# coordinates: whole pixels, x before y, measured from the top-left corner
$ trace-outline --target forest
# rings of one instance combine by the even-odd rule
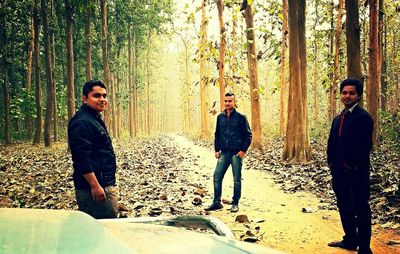
[[[339,83],[348,77],[360,79],[364,85],[364,94],[359,104],[370,113],[374,121],[372,165],[373,209],[380,212],[376,221],[398,231],[400,223],[400,94],[399,90],[400,56],[400,2],[380,0],[184,0],[86,0],[2,0],[0,4],[0,128],[1,148],[0,169],[3,179],[11,179],[10,172],[30,159],[47,161],[54,148],[56,156],[68,170],[68,158],[58,153],[68,154],[66,139],[68,122],[82,104],[82,85],[89,80],[101,80],[108,86],[109,106],[102,116],[113,140],[126,156],[135,156],[125,150],[149,140],[171,133],[177,133],[205,147],[210,147],[214,136],[216,115],[224,109],[223,101],[225,92],[233,92],[237,98],[237,110],[247,115],[253,134],[249,163],[258,169],[272,167],[283,181],[296,181],[307,177],[309,169],[317,177],[322,168],[326,174],[326,143],[332,120],[343,108],[339,98]],[[36,189],[32,186],[27,190],[15,190],[12,195],[0,187],[0,206],[27,206],[25,194],[34,195]],[[276,169],[276,165],[287,169],[300,167],[295,180]],[[124,156],[118,164],[129,168],[144,162],[131,165]],[[318,186],[329,181],[312,177]],[[306,184],[301,188],[313,191],[312,185]],[[35,199],[32,206],[44,207]],[[74,208],[70,206],[49,206],[53,208]],[[19,154],[24,154],[24,158],[16,159]],[[327,192],[324,188],[317,191]]]

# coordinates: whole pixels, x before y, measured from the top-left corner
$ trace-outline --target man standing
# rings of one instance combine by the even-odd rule
[[[107,95],[106,86],[100,81],[96,81],[92,80],[85,83],[83,87],[83,104],[79,110],[69,122],[68,129],[69,146],[71,151],[74,171],[73,176],[76,198],[79,209],[97,219],[102,218],[115,218],[118,212],[117,205],[117,191],[115,186],[116,182],[115,174],[116,172],[116,160],[111,140],[109,136],[105,125],[101,118],[99,113],[105,110],[107,106]]]
[[[247,120],[245,116],[236,111],[235,106],[235,95],[232,93],[226,93],[225,95],[224,102],[225,110],[218,115],[217,119],[214,144],[215,152],[215,156],[218,160],[213,177],[214,189],[214,197],[212,205],[205,209],[207,211],[212,211],[220,209],[224,206],[221,204],[222,186],[222,182],[229,165],[231,165],[233,174],[234,188],[232,202],[231,212],[237,212],[239,209],[238,205],[241,194],[241,177],[242,161],[245,154],[250,145],[252,138],[252,134]]]
[[[340,98],[345,107],[340,114],[334,118],[330,132],[327,149],[328,163],[331,171],[332,179],[332,185],[337,199],[337,203],[344,232],[343,240],[329,243],[328,246],[333,247],[337,247],[350,250],[358,250],[358,254],[368,254],[372,253],[370,248],[371,230],[371,212],[368,200],[370,196],[369,171],[370,165],[370,153],[372,145],[373,121],[368,112],[358,106],[358,102],[362,95],[363,91],[363,86],[360,80],[350,78],[343,81],[340,85]]]

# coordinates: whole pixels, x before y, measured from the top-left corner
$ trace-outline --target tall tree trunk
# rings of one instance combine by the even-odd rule
[[[219,59],[218,66],[219,76],[219,80],[220,102],[220,111],[224,111],[224,106],[225,84],[225,76],[224,78],[225,73],[224,69],[225,61],[225,50],[226,46],[225,35],[225,31],[223,17],[224,8],[224,4],[223,0],[217,0],[218,16],[219,22],[220,38]]]
[[[41,99],[42,95],[40,81],[40,48],[39,44],[40,30],[41,27],[40,22],[41,19],[39,17],[38,8],[39,0],[35,0],[34,5],[34,46],[35,74],[35,90],[36,112],[36,128],[33,143],[35,145],[39,144],[41,139],[42,131],[43,127],[42,118],[42,104]]]
[[[105,85],[109,88],[110,79],[109,77],[110,73],[108,59],[108,48],[107,21],[107,0],[101,0],[101,6],[102,28],[102,36],[101,34],[102,40],[102,50],[103,72],[103,81]],[[104,121],[107,129],[109,130],[110,128],[110,110],[108,107],[104,112]]]
[[[287,22],[288,16],[287,12],[288,10],[288,0],[283,0],[282,7],[282,30],[281,53],[281,69],[280,86],[281,84],[280,91],[280,136],[285,138],[286,132],[286,124],[287,118],[286,120],[287,112],[287,79],[286,68],[287,58],[286,54],[287,48],[288,20]]]
[[[374,127],[373,138],[374,144],[377,144],[378,138],[377,132],[378,128],[378,117],[380,93],[379,88],[380,88],[379,65],[379,59],[378,36],[378,5],[377,0],[369,0],[370,15],[369,26],[370,24],[369,39],[369,64],[368,73],[367,98],[367,102],[368,110],[372,117],[374,121]]]
[[[48,15],[48,4],[47,0],[41,0],[41,15],[43,22],[44,39],[45,59],[45,66],[47,94],[46,107],[45,121],[44,130],[44,144],[48,147],[52,145],[51,136],[52,119],[54,110],[53,105],[54,107],[54,97],[55,95],[53,87],[53,76],[51,62],[51,46],[49,30]]]
[[[347,54],[347,76],[350,77],[357,78],[363,80],[361,69],[360,46],[360,34],[359,13],[359,9],[358,0],[346,0],[346,32]],[[361,99],[358,105],[363,106],[363,102]]]
[[[111,105],[112,117],[111,123],[112,129],[112,133],[113,137],[115,137],[117,136],[117,132],[116,127],[117,129],[116,120],[116,110],[117,112],[116,106],[117,100],[115,90],[116,78],[114,74],[112,74],[110,75],[111,91],[111,95],[112,101]]]
[[[202,8],[201,6],[202,13],[200,33],[200,94],[201,116],[201,138],[206,139],[209,135],[207,113],[207,90],[206,73],[206,61],[207,31],[206,8],[205,10],[206,1],[202,0]]]
[[[313,80],[312,84],[313,92],[313,102],[314,114],[313,118],[316,125],[318,129],[318,124],[320,123],[319,112],[319,92],[320,88],[319,83],[319,55],[317,39],[316,36],[313,41],[313,52],[314,56],[313,71]],[[315,14],[316,16],[313,28],[313,33],[317,33],[318,19],[319,15],[318,8],[318,4],[315,4]]]
[[[73,20],[74,10],[72,4],[69,0],[65,0],[66,26],[66,41],[67,57],[66,55],[67,61],[67,101],[68,121],[72,118],[75,113],[75,105],[74,72],[74,61],[73,40],[72,36],[73,28]],[[87,30],[86,31],[86,38],[88,37]],[[86,67],[88,64],[86,62]],[[91,46],[86,46],[89,47]]]
[[[133,80],[132,73],[133,60],[132,53],[132,28],[130,27],[128,33],[129,31],[128,50],[128,79],[129,99],[129,129],[130,137],[133,138],[134,136],[134,119],[133,106],[134,108],[133,102],[133,98],[134,96],[132,80]]]
[[[304,66],[306,65],[305,52],[301,51],[306,49],[304,46],[305,42],[304,38],[305,22],[305,0],[288,0],[289,18],[289,90],[288,113],[288,117],[285,144],[284,142],[283,159],[292,162],[305,162],[309,160],[311,156],[309,146],[307,123],[306,83],[304,78],[305,74]]]
[[[57,101],[56,84],[56,80],[54,76],[54,72],[56,60],[55,44],[54,33],[54,26],[51,26],[49,30],[49,34],[51,42],[50,48],[51,54],[51,58],[52,78],[52,84],[54,96],[53,100],[52,98],[53,104],[53,141],[56,142],[58,141],[58,133],[57,118],[58,114],[57,109]],[[54,0],[50,0],[50,17],[51,15],[50,23],[52,24],[54,23],[56,18],[55,11]]]
[[[4,0],[1,4],[2,11],[0,11],[0,20],[1,24],[0,28],[1,44],[2,63],[2,73],[3,79],[2,86],[3,96],[4,118],[4,138],[5,144],[11,144],[10,118],[10,98],[8,84],[8,70],[7,61],[8,63],[7,57],[8,53],[7,46],[8,48],[7,37],[7,21],[6,12],[7,0]]]
[[[253,135],[252,147],[259,149],[262,148],[262,135],[260,117],[260,94],[258,81],[257,64],[257,54],[255,40],[256,40],[253,21],[252,5],[248,4],[245,10],[246,31],[247,30],[246,34],[247,42],[249,45],[247,49],[248,68],[250,85],[251,114],[252,129]]]
[[[382,111],[386,111],[387,109],[387,74],[386,51],[386,25],[384,22],[384,0],[379,0],[378,19],[378,36],[379,64],[379,73],[381,85],[381,102],[380,107]]]
[[[336,26],[335,41],[335,49],[334,66],[333,81],[331,85],[330,94],[329,109],[330,107],[329,121],[332,121],[336,114],[337,113],[336,104],[337,89],[339,80],[339,76],[340,64],[339,60],[340,52],[340,42],[342,22],[342,20],[343,0],[339,0],[339,1],[337,9],[337,13],[338,13]]]
[[[31,89],[32,77],[32,63],[33,59],[34,39],[34,31],[33,10],[33,4],[32,6],[32,15],[30,18],[30,42],[27,55],[27,64],[26,81],[25,85],[27,96],[29,97]],[[27,128],[27,133],[28,139],[32,139],[33,126],[32,119],[29,113],[30,112],[27,112],[25,117],[25,121]]]
[[[150,50],[151,36],[151,32],[150,30],[148,35],[147,42],[147,46],[146,65],[146,82],[147,80],[146,87],[146,98],[147,98],[146,102],[147,106],[146,123],[146,127],[147,135],[150,135],[151,130],[150,129],[151,111],[150,104],[151,106],[150,99],[151,99],[150,96]]]
[[[92,72],[91,53],[92,48],[91,35],[91,28],[92,4],[92,0],[87,0],[86,17],[85,33],[86,45],[86,81],[92,80]],[[71,28],[71,32],[72,34],[72,30]],[[72,42],[72,37],[71,40]]]

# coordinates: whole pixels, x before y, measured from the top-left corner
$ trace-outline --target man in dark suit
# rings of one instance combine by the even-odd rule
[[[344,232],[343,240],[329,243],[328,246],[333,247],[337,247],[350,250],[358,250],[358,254],[368,254],[372,253],[370,248],[371,230],[371,210],[368,202],[370,195],[369,173],[370,163],[370,153],[372,146],[373,120],[368,113],[357,104],[363,93],[363,86],[361,80],[348,78],[340,84],[340,97],[344,107],[340,114],[334,118],[330,132],[327,149],[328,163],[331,171],[332,179],[332,185],[337,199],[337,203]]]

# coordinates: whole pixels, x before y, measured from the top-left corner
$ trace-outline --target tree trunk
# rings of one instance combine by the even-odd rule
[[[107,29],[107,0],[101,0],[101,6],[102,28],[102,33],[101,37],[102,43],[102,50],[103,72],[103,81],[105,85],[109,88],[109,77],[110,73],[108,59],[108,49],[107,44],[108,46]],[[106,126],[106,127],[109,131],[110,125],[110,110],[111,109],[107,108],[104,111],[104,122]]]
[[[33,143],[35,145],[39,144],[41,139],[43,125],[42,122],[42,106],[41,97],[42,97],[40,81],[40,48],[39,44],[40,30],[40,20],[38,10],[38,4],[39,0],[35,0],[34,5],[34,46],[35,74],[35,89],[36,111],[36,128]]]
[[[217,0],[218,16],[219,22],[220,38],[219,59],[218,66],[219,76],[219,80],[220,102],[220,111],[224,111],[224,105],[225,85],[225,76],[224,78],[225,73],[224,69],[225,59],[225,50],[226,46],[225,35],[225,31],[223,18],[224,4],[223,0]]]
[[[337,86],[338,88],[339,79],[340,61],[339,63],[340,49],[340,42],[341,32],[342,16],[343,4],[343,0],[339,0],[339,2],[337,10],[338,13],[336,26],[335,41],[335,48],[334,67],[333,80],[330,91],[330,97],[329,106],[330,112],[329,117],[329,121],[332,121],[334,117],[335,117],[337,112],[336,106]]]
[[[57,101],[56,84],[56,80],[54,76],[54,70],[56,61],[55,44],[54,33],[54,29],[52,26],[49,31],[49,32],[51,43],[50,47],[51,51],[51,60],[52,76],[52,84],[54,96],[52,100],[53,100],[53,141],[56,142],[58,141],[58,133],[57,118],[58,114],[57,109]],[[52,23],[55,22],[56,17],[55,15],[54,4],[54,0],[50,0],[50,8],[51,8],[50,12],[51,18],[50,22]]]
[[[378,35],[379,41],[378,39],[379,61],[379,73],[381,85],[381,102],[380,106],[382,111],[386,111],[387,109],[387,74],[386,51],[386,25],[384,22],[384,0],[379,0],[378,19]]]
[[[8,63],[7,57],[8,53],[7,46],[8,48],[7,37],[7,20],[5,11],[0,11],[0,20],[1,24],[0,29],[1,50],[2,58],[2,73],[3,79],[2,86],[3,96],[4,118],[4,138],[5,144],[11,144],[10,118],[10,98],[8,84],[8,72],[7,61]],[[2,9],[6,11],[7,2],[8,1],[4,0],[1,4]]]
[[[151,36],[151,32],[150,30],[148,35],[147,42],[147,47],[146,66],[146,76],[147,80],[146,87],[146,94],[147,100],[146,102],[147,106],[146,123],[146,127],[147,135],[150,135],[150,111],[151,113],[150,104],[150,48]]]
[[[91,35],[91,26],[92,4],[92,0],[87,0],[86,17],[85,33],[86,45],[86,81],[92,80],[92,72],[91,53],[92,48]],[[71,36],[71,40],[72,42],[72,38]]]
[[[346,0],[346,31],[347,53],[347,76],[363,80],[361,69],[360,46],[360,36],[359,13],[359,9],[358,0]],[[359,105],[362,107],[364,102],[360,99]]]
[[[206,139],[209,135],[207,113],[207,83],[205,79],[206,71],[206,61],[207,31],[206,8],[205,10],[206,1],[202,0],[202,15],[200,33],[200,95],[201,117],[201,139]]]
[[[47,94],[46,98],[46,109],[44,131],[44,142],[46,147],[52,146],[51,135],[52,119],[54,110],[53,105],[54,107],[54,97],[55,95],[53,87],[53,76],[51,62],[51,46],[49,30],[47,0],[41,0],[41,15],[43,22],[44,39],[45,59],[45,66]]]
[[[377,144],[378,138],[377,131],[378,133],[378,117],[380,93],[379,88],[380,88],[379,65],[379,59],[378,36],[378,5],[377,0],[369,0],[370,15],[369,26],[370,24],[369,39],[369,56],[368,73],[367,98],[367,102],[368,110],[372,117],[374,121],[374,127],[373,138],[374,144]]]
[[[247,42],[249,45],[247,49],[248,68],[250,85],[251,114],[252,129],[253,135],[252,147],[259,149],[262,148],[262,135],[260,117],[260,94],[258,81],[257,64],[257,54],[255,41],[256,39],[254,30],[253,17],[252,9],[250,4],[247,4],[245,11],[246,30],[247,30],[246,34]]]
[[[280,85],[281,83],[280,92],[280,136],[285,138],[286,132],[286,124],[287,118],[286,120],[287,112],[287,81],[286,66],[287,58],[286,60],[287,43],[288,25],[287,16],[288,18],[287,9],[288,0],[283,0],[282,7],[282,30],[281,53],[281,70]]]
[[[305,52],[301,52],[305,49],[304,31],[305,27],[305,0],[295,1],[297,0],[288,0],[289,18],[289,90],[288,113],[288,119],[287,123],[286,136],[283,153],[283,160],[286,160],[290,162],[305,162],[309,160],[311,156],[309,145],[307,125],[307,120],[306,85],[304,77],[306,73],[304,73],[304,66],[306,65]]]
[[[130,26],[129,30],[128,51],[128,79],[129,99],[129,133],[131,138],[135,137],[134,136],[134,118],[133,107],[134,109],[133,100],[134,94],[132,81],[133,79],[132,75],[133,67],[132,69],[133,63],[132,65],[133,60],[132,53],[132,29]]]
[[[111,113],[112,118],[111,123],[112,129],[112,133],[113,137],[115,137],[117,136],[117,132],[116,127],[117,129],[116,120],[116,113],[117,111],[116,106],[117,100],[115,90],[116,79],[115,74],[111,74],[110,79],[111,89],[110,87],[111,95],[111,100],[112,98],[111,105],[111,109],[112,115]]]
[[[313,52],[314,56],[313,71],[313,80],[312,84],[313,92],[313,101],[314,115],[313,117],[316,128],[318,128],[319,122],[320,124],[319,111],[319,92],[320,88],[319,81],[319,53],[318,49],[317,38],[314,38],[313,43]],[[316,33],[317,31],[318,22],[318,18],[316,18],[315,21],[313,28],[313,32]],[[319,17],[318,6],[316,3],[315,8],[315,13],[316,17]]]
[[[72,118],[75,113],[75,102],[74,79],[74,57],[72,32],[73,28],[73,20],[74,10],[72,4],[69,0],[65,0],[66,26],[66,41],[67,57],[66,55],[67,61],[67,100],[68,122]],[[86,31],[86,38],[88,37],[87,30]],[[86,63],[86,69],[88,64]],[[87,48],[89,47],[91,46],[87,46]],[[87,72],[86,75],[87,77]]]
[[[27,55],[27,65],[26,80],[25,89],[26,87],[27,98],[30,95],[32,79],[31,80],[32,74],[32,63],[33,59],[34,39],[34,28],[33,13],[30,19],[30,42]],[[27,133],[28,139],[32,139],[33,126],[32,119],[29,113],[30,112],[27,112],[25,117],[25,121],[27,128]],[[33,12],[33,4],[32,6],[32,14]]]

